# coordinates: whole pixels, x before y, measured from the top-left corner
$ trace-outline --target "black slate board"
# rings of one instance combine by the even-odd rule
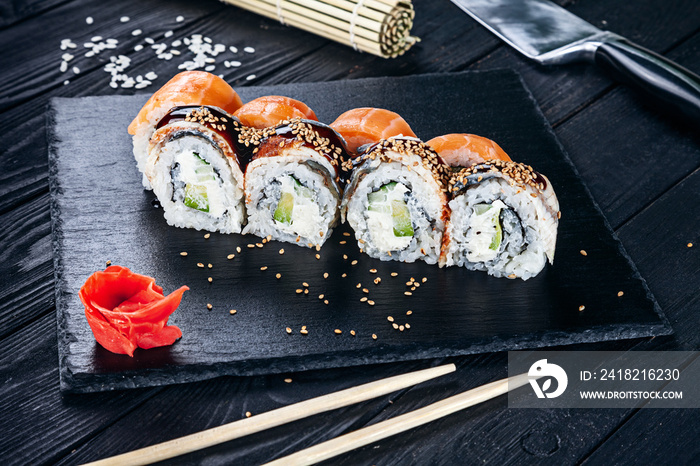
[[[316,258],[316,251],[275,242],[251,249],[246,246],[261,239],[251,236],[213,234],[205,240],[202,232],[169,227],[152,203],[154,196],[141,188],[126,127],[148,96],[110,96],[52,100],[50,111],[50,173],[61,387],[65,391],[86,392],[186,382],[226,375],[250,375],[314,369],[669,334],[672,328],[588,192],[518,75],[507,70],[240,88],[243,101],[265,94],[284,94],[304,101],[327,123],[349,108],[365,106],[386,107],[401,114],[424,141],[448,132],[469,132],[493,138],[516,160],[530,164],[550,178],[560,202],[562,215],[555,264],[530,281],[498,279],[464,269],[378,261],[361,254],[352,242],[341,246],[347,226],[338,227]],[[77,291],[91,273],[104,267],[106,260],[155,277],[166,293],[186,283],[191,289],[169,321],[182,329],[184,337],[171,347],[136,351],[134,358],[112,354],[96,344],[84,316]],[[408,278],[427,279],[410,297],[404,295]],[[393,329],[388,316],[411,328],[401,332]],[[309,295],[295,293],[304,282],[309,283]],[[196,267],[197,262],[213,264],[211,269]],[[304,324],[309,330],[307,337],[298,332]],[[377,305],[359,302],[366,295]],[[318,295],[323,293],[330,304],[324,305]]]

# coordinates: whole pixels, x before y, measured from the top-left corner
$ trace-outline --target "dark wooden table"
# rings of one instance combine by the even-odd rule
[[[215,1],[154,0],[101,2],[94,0],[20,0],[0,2],[0,126],[3,132],[0,165],[0,459],[11,464],[75,464],[135,449],[198,431],[346,387],[444,361],[421,361],[260,377],[227,377],[184,385],[82,395],[62,395],[59,388],[54,286],[50,224],[45,111],[50,97],[153,92],[177,71],[178,60],[156,60],[132,49],[139,40],[130,33],[138,28],[152,38],[174,29],[172,40],[199,33],[228,45],[255,47],[255,54],[242,54],[241,67],[216,67],[233,86],[507,68],[520,72],[561,142],[668,317],[675,331],[674,336],[576,346],[584,350],[697,350],[700,344],[700,132],[697,125],[650,109],[642,97],[587,65],[542,68],[520,57],[447,1],[417,0],[415,32],[423,41],[399,59],[385,60],[347,48]],[[695,410],[565,410],[509,410],[502,397],[332,460],[333,464],[605,463],[696,464],[700,461],[700,417]],[[505,376],[507,355],[498,353],[448,359],[459,367],[456,374],[404,391],[185,456],[174,463],[251,464],[264,462]],[[625,36],[676,61],[695,72],[700,72],[700,4],[695,0],[580,0],[559,2],[593,24]],[[133,58],[129,74],[158,73],[154,85],[144,90],[112,89],[103,67],[108,56],[117,52]],[[118,48],[89,59],[82,45],[96,35],[119,40]],[[65,51],[76,54],[65,74],[60,71],[61,56]],[[61,40],[69,37],[78,47],[61,51]]]

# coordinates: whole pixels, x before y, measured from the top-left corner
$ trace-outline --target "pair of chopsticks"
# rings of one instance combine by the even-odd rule
[[[357,403],[400,390],[455,371],[455,364],[450,364],[391,377],[321,396],[207,430],[155,445],[90,463],[88,465],[144,465],[168,459],[258,432],[317,414]],[[486,384],[413,411],[336,438],[273,461],[268,465],[299,465],[313,464],[405,431],[506,393],[528,383],[528,374],[523,374]]]

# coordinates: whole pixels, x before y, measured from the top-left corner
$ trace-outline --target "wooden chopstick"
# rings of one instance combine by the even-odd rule
[[[212,446],[310,416],[364,401],[415,385],[420,383],[456,371],[454,363],[440,366],[391,377],[321,396],[207,430],[137,450],[89,463],[89,465],[142,465],[164,460]]]
[[[448,398],[419,409],[358,430],[308,448],[266,464],[266,466],[279,465],[311,465],[363,446],[411,429],[506,393],[528,383],[528,373],[496,381]]]

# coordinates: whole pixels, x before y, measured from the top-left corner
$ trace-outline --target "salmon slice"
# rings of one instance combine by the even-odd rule
[[[186,105],[205,105],[219,107],[229,113],[235,112],[242,104],[241,99],[231,86],[218,76],[202,71],[185,71],[176,75],[151,96],[128,127],[128,133],[132,135],[136,134],[138,128],[145,122],[150,122],[163,116],[171,107]]]
[[[356,153],[358,147],[370,143],[375,143],[381,140],[400,135],[404,136],[415,137],[414,133],[406,121],[397,113],[384,109],[364,107],[350,110],[340,115],[330,126],[344,137],[347,143],[348,149],[351,153]]]
[[[314,111],[302,102],[288,97],[272,95],[257,98],[247,103],[234,112],[233,116],[239,119],[242,124],[259,129],[263,129],[277,124],[284,120],[296,118],[318,121]]]
[[[471,134],[453,133],[437,137],[427,141],[427,144],[433,148],[441,157],[446,163],[453,167],[468,167],[485,161],[491,159],[496,159],[506,161],[511,161],[511,159],[496,142],[481,136]]]

